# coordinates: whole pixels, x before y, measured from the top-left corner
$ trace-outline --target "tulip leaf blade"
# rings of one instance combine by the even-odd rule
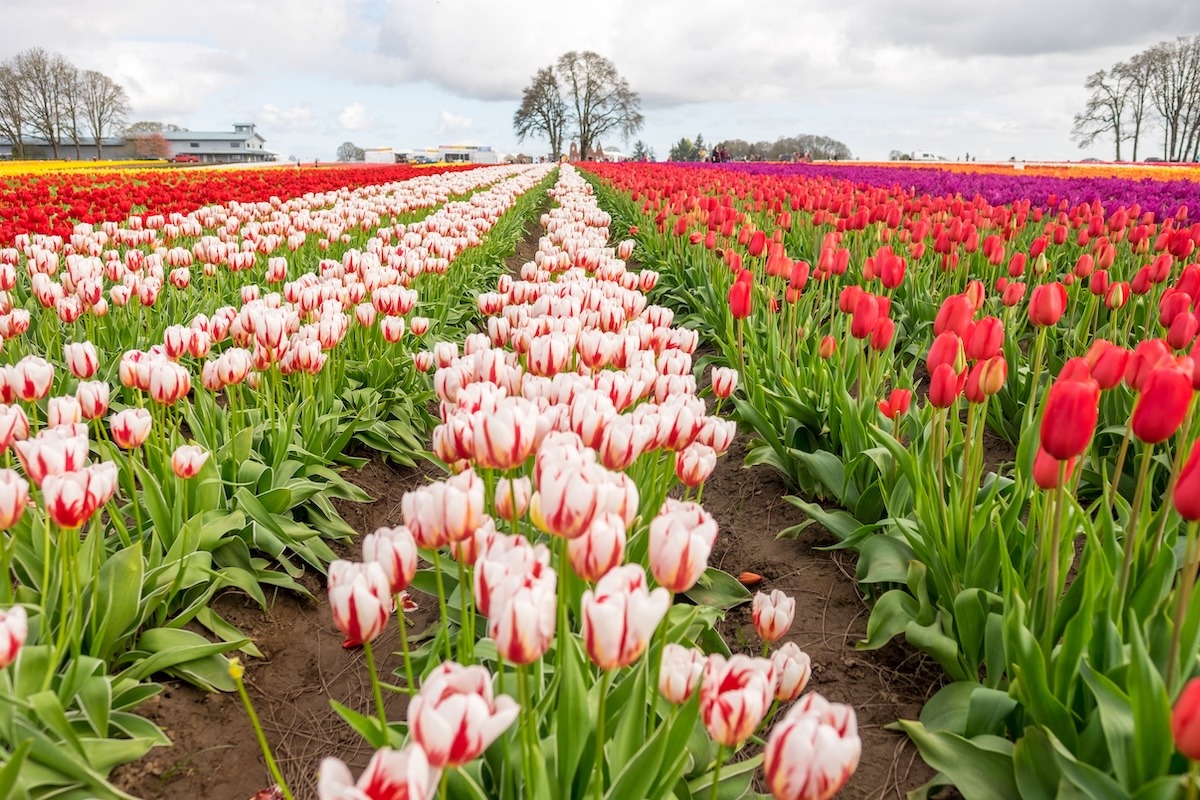
[[[753,600],[749,590],[730,574],[713,567],[708,567],[695,586],[684,594],[696,604],[728,610]]]
[[[556,772],[558,797],[570,798],[570,791],[588,737],[581,733],[594,727],[587,701],[587,691],[584,683],[582,657],[577,640],[574,636],[559,636],[559,645],[564,651],[558,676],[560,680],[556,713],[556,747],[557,751]]]
[[[929,731],[918,721],[900,721],[900,725],[917,746],[922,757],[931,767],[948,776],[967,800],[1004,800],[1020,796],[1016,783],[1011,753],[1002,753],[982,742],[945,731],[935,732]],[[988,740],[995,737],[979,737]]]

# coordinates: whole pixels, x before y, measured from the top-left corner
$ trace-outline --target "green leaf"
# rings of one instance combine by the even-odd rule
[[[141,619],[142,587],[144,572],[144,557],[140,546],[135,544],[116,552],[100,566],[95,593],[95,621],[99,622],[95,635],[90,643],[89,652],[101,658],[108,659],[115,655],[114,651],[118,642],[133,631]]]
[[[0,797],[10,798],[15,796],[14,788],[22,773],[22,769],[33,744],[32,740],[25,740],[17,743],[4,766],[0,771]]]
[[[856,647],[863,650],[873,650],[882,647],[907,628],[908,624],[918,619],[920,608],[918,601],[905,590],[895,589],[886,592],[877,600],[871,610],[867,625],[866,638],[858,643]]]
[[[594,724],[587,702],[587,691],[583,676],[583,659],[577,640],[574,636],[560,637],[558,646],[565,648],[560,671],[556,717],[556,739],[557,757],[556,764],[558,797],[569,797],[577,768],[588,738],[583,732],[591,730]]]
[[[933,768],[947,775],[966,800],[1009,800],[1020,797],[1015,779],[1012,755],[998,752],[987,745],[951,733],[927,731],[920,722],[900,721],[900,725],[917,746],[923,759]]]
[[[748,589],[730,574],[709,566],[694,587],[683,594],[697,604],[727,610],[751,601],[752,596]]]
[[[909,564],[915,557],[911,547],[900,539],[884,534],[867,537],[860,548],[857,569],[857,577],[860,583],[872,584],[883,583],[905,584],[907,580]]]
[[[346,723],[375,748],[380,748],[387,744],[387,738],[380,728],[380,724],[377,717],[362,714],[331,698],[330,705]]]

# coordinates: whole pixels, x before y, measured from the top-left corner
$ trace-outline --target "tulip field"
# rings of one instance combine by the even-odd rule
[[[586,164],[428,169],[382,166],[232,170],[68,170],[0,175],[0,571],[0,797],[121,798],[162,796],[122,776],[171,744],[171,719],[148,711],[168,687],[188,686],[236,704],[238,729],[253,732],[261,798],[334,800],[544,798],[802,799],[885,794],[855,783],[856,768],[909,741],[928,767],[909,797],[1022,798],[1178,798],[1200,793],[1200,418],[1200,225],[1197,174],[1182,166],[1157,173],[810,164]],[[819,612],[739,564],[722,561],[714,475],[731,450],[787,482],[793,524],[770,529],[796,561],[813,532],[851,562],[867,620],[858,649],[899,651],[932,666],[924,704],[873,750],[854,705],[825,699],[822,665],[794,637]],[[229,612],[232,596],[267,614],[284,596],[312,604],[319,593],[338,668],[358,675],[359,697],[319,697],[349,741],[302,764],[284,760],[256,708],[258,669],[273,659],[250,632],[272,622]],[[411,482],[370,531],[349,524],[353,509],[377,499],[358,484],[364,469],[405,470]],[[231,748],[232,734],[215,724],[204,749]],[[182,777],[171,791],[200,796]]]

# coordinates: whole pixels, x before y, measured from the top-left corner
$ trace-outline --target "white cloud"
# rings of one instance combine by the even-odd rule
[[[338,116],[337,119],[342,128],[349,131],[357,131],[366,129],[372,126],[372,121],[364,105],[360,102],[355,102],[345,107]]]
[[[436,135],[443,136],[459,136],[469,130],[473,126],[473,121],[471,118],[448,111],[442,110],[440,113],[438,122],[433,131]]]
[[[257,116],[259,124],[287,131],[302,131],[315,129],[317,125],[316,117],[312,109],[306,105],[299,105],[286,108],[282,108],[273,104],[266,104],[260,108]]]

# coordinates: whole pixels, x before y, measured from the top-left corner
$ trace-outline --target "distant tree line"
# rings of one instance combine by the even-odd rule
[[[63,55],[35,47],[23,51],[0,63],[0,135],[12,142],[14,158],[26,158],[24,138],[39,137],[51,147],[54,158],[60,158],[60,149],[73,144],[76,158],[80,158],[80,144],[95,144],[98,156],[102,156],[103,137],[119,132],[128,112],[128,98],[123,87],[106,75],[95,70],[79,70]]]
[[[1137,160],[1140,146],[1155,133],[1161,135],[1161,157],[1168,161],[1191,161],[1200,156],[1200,34],[1159,43],[1126,60],[1091,74],[1083,84],[1090,94],[1084,110],[1075,115],[1072,136],[1081,148],[1090,146],[1099,139],[1111,139],[1115,145],[1115,159],[1122,160],[1122,143],[1131,142],[1133,160]]]
[[[778,138],[775,142],[760,141],[752,143],[739,139],[722,140],[710,149],[701,134],[694,140],[683,138],[672,146],[668,158],[673,161],[695,161],[706,160],[713,150],[722,150],[729,160],[764,161],[781,161],[807,157],[813,160],[849,160],[852,156],[849,146],[826,135],[801,134],[796,136]]]

